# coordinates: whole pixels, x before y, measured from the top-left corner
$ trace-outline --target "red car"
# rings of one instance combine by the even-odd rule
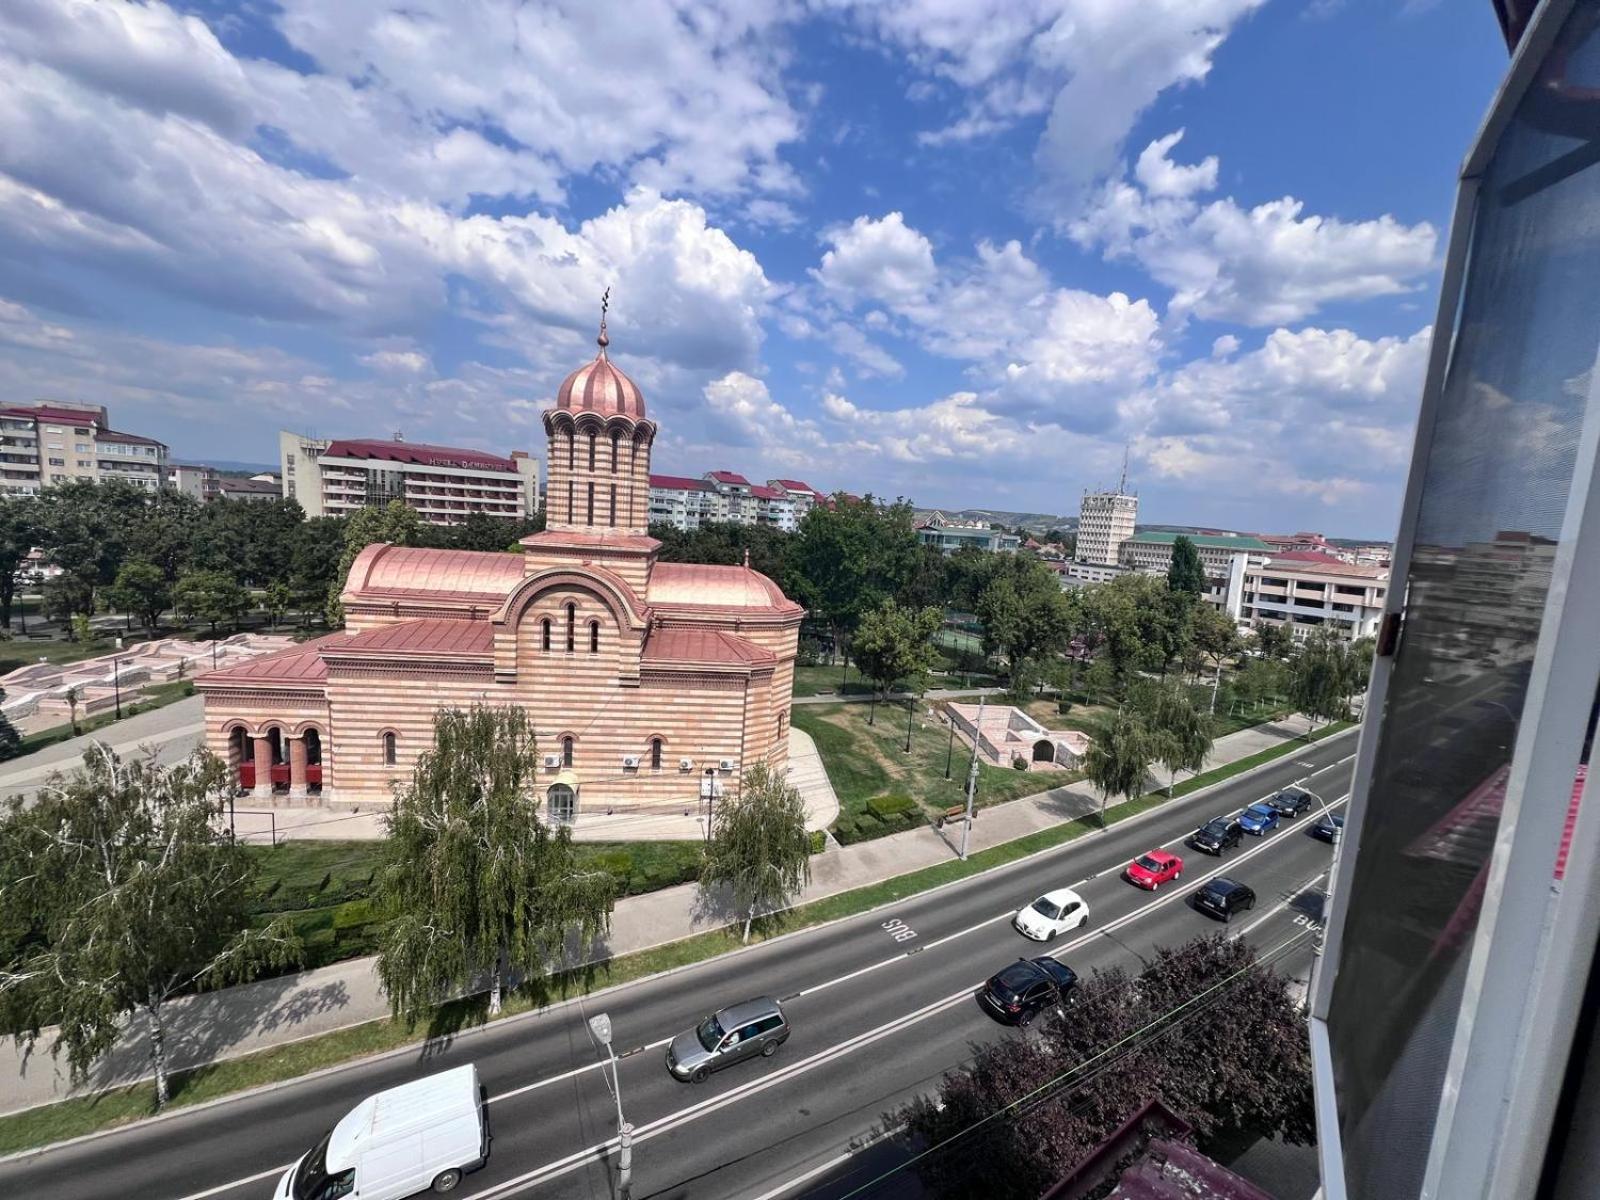
[[[1183,865],[1182,858],[1163,850],[1157,849],[1143,854],[1131,862],[1125,870],[1125,877],[1137,886],[1153,891],[1162,883],[1180,879]]]

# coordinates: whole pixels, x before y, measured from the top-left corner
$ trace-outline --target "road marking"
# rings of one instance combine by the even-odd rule
[[[881,927],[897,942],[903,942],[915,939],[918,935],[899,918],[892,918],[881,923]]]
[[[1071,942],[1047,952],[1053,958],[1080,947],[1101,934],[1115,930],[1159,906],[1167,904],[1186,895],[1180,890],[1174,890],[1101,928],[1085,934]],[[486,1103],[491,1104],[521,1096],[592,1071],[603,1070],[605,1062],[597,1061],[502,1092],[487,1099]],[[895,963],[903,962],[909,954],[901,953],[794,993],[785,999],[792,999],[812,995]],[[208,1190],[179,1198],[179,1200],[204,1200],[275,1175],[280,1175],[295,1164],[291,1162],[261,1173],[214,1187]],[[556,1174],[564,1174],[581,1166],[586,1159],[609,1154],[617,1147],[614,1138],[539,1169],[543,1170],[565,1164]],[[1017,910],[1008,908],[1005,912],[925,944],[920,949],[929,950],[1002,921],[1010,920]],[[1280,839],[1264,839],[1258,845],[1220,864],[1211,873],[1189,883],[1203,883],[1232,866],[1260,853]],[[651,1042],[639,1047],[639,1053],[664,1047],[672,1041],[672,1035]],[[1351,754],[1314,771],[1313,775],[1337,768],[1354,759],[1355,755]],[[1160,845],[1182,847],[1186,838],[1186,834]],[[1326,803],[1326,807],[1329,811],[1348,800],[1347,794],[1338,800]],[[1113,871],[1109,869],[1081,880],[1078,886]],[[978,985],[964,990],[950,1002],[972,994]],[[478,1194],[470,1200],[490,1197],[499,1193],[486,1192]],[[763,1078],[785,1079],[791,1076],[775,1072],[773,1076]],[[635,1141],[645,1140],[636,1134]],[[504,1187],[510,1184],[494,1185]]]
[[[677,1110],[635,1129],[632,1140],[635,1145],[679,1128],[709,1114],[844,1057],[902,1031],[970,998],[982,984],[981,980],[920,1008],[809,1056],[719,1095]],[[529,1187],[551,1181],[615,1153],[619,1139],[612,1137],[473,1194],[467,1200],[501,1200]],[[1080,948],[1096,938],[1137,921],[1157,909],[1187,899],[1189,893],[1175,890],[1048,953],[1054,959]],[[1200,885],[1266,850],[1282,839],[1265,840],[1198,879]]]

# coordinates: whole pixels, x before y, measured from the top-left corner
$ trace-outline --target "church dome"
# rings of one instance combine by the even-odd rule
[[[592,412],[604,418],[620,415],[641,422],[646,418],[645,404],[639,388],[626,374],[610,362],[607,354],[608,338],[603,317],[597,342],[599,349],[595,359],[569,374],[559,388],[556,400],[556,409],[575,413]]]

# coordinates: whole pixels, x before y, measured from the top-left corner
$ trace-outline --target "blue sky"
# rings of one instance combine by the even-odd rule
[[[612,287],[612,357],[639,382],[661,430],[655,469],[688,475],[719,467],[938,505],[1073,512],[1082,489],[1115,479],[1126,446],[1145,521],[1387,537],[1395,526],[1456,168],[1507,62],[1490,5],[1364,0],[908,0],[890,6],[851,0],[527,4],[458,0],[149,3],[16,0],[0,9],[0,396],[105,402],[119,426],[163,437],[183,459],[273,460],[277,428],[543,451],[539,416],[563,375],[590,356],[601,290]]]

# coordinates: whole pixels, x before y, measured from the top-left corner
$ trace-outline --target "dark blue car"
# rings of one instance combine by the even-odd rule
[[[1240,815],[1238,819],[1241,829],[1258,837],[1277,827],[1280,819],[1280,813],[1269,804],[1264,802],[1257,802],[1246,808]]]

